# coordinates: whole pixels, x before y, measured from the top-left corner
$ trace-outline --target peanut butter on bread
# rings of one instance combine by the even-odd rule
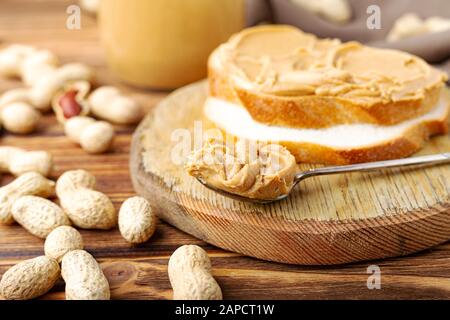
[[[266,124],[297,128],[324,128],[340,124],[363,123],[386,125],[392,125],[427,113],[437,102],[447,78],[446,74],[432,67],[419,57],[400,51],[368,47],[356,42],[343,43],[336,39],[321,39],[289,26],[262,26],[247,29],[235,35],[227,42],[215,50],[209,60],[209,79],[211,96],[237,103],[246,108],[254,120]]]

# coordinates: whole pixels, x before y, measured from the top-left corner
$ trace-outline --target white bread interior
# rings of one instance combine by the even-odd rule
[[[231,136],[252,140],[276,142],[287,147],[296,158],[297,162],[336,164],[340,164],[373,161],[403,157],[408,156],[420,149],[431,135],[447,133],[450,102],[448,89],[443,89],[438,104],[428,112],[418,117],[393,125],[388,126],[372,124],[357,124],[339,125],[331,127],[318,129],[301,129],[267,125],[255,121],[244,107],[225,100],[209,97],[206,101],[204,107],[204,114],[207,120]]]

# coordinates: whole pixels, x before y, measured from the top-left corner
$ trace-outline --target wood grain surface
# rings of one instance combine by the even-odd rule
[[[111,284],[113,299],[169,299],[172,293],[167,275],[167,264],[170,254],[181,244],[198,244],[207,250],[212,259],[213,272],[223,290],[225,299],[450,299],[450,243],[406,257],[332,267],[303,267],[266,262],[223,251],[194,238],[166,224],[161,222],[154,237],[146,244],[139,246],[130,246],[121,238],[117,230],[108,232],[82,231],[87,249],[100,261]],[[0,45],[11,43],[26,43],[53,50],[60,56],[63,62],[76,61],[86,62],[97,71],[99,82],[103,84],[119,84],[116,78],[107,70],[99,43],[94,19],[86,15],[82,16],[82,29],[74,31],[65,29],[66,9],[72,1],[1,0],[0,5]],[[56,162],[55,178],[66,170],[81,168],[91,171],[98,179],[98,187],[112,198],[117,208],[124,199],[135,194],[129,176],[128,164],[131,135],[135,128],[117,127],[118,136],[111,154],[96,156],[89,156],[68,141],[53,116],[45,117],[38,132],[30,136],[17,136],[2,134],[0,145],[13,145],[31,149],[47,149],[54,155]],[[17,262],[43,254],[43,241],[32,236],[18,226],[0,226],[0,275]],[[168,93],[136,90],[120,85],[145,106],[150,111]],[[381,290],[367,290],[367,267],[373,263],[381,268]],[[57,285],[44,299],[64,299],[64,283],[60,280]],[[14,81],[0,81],[0,92],[21,85]],[[2,185],[10,181],[11,177],[6,176],[0,181]]]

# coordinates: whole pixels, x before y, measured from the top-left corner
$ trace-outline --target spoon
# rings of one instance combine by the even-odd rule
[[[300,172],[295,175],[292,187],[288,193],[271,199],[262,199],[250,198],[222,190],[210,185],[201,178],[197,177],[197,180],[209,189],[214,191],[222,195],[236,200],[260,204],[267,204],[285,199],[287,198],[297,184],[301,181],[308,178],[316,176],[327,175],[342,173],[355,172],[374,171],[389,168],[401,167],[435,165],[439,164],[450,163],[450,153],[444,153],[440,154],[431,155],[401,159],[364,163],[351,165],[337,166],[333,166],[311,169],[306,171]]]

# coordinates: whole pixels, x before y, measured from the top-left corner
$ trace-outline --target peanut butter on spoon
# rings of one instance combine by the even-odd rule
[[[269,199],[274,199],[289,192],[293,186],[294,178],[298,170],[294,156],[285,148],[277,144],[261,144],[240,140],[232,147],[225,145],[222,140],[208,139],[201,149],[194,151],[188,159],[185,168],[189,174],[204,181],[209,185],[222,190],[245,197],[264,200]]]

